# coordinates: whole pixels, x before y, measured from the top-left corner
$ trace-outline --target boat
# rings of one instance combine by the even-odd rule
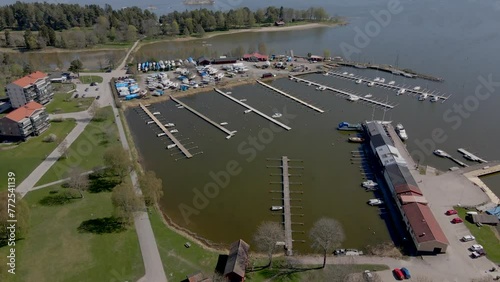
[[[349,76],[351,76],[351,77],[355,75],[352,73],[350,73]]]
[[[380,77],[376,77],[373,81],[375,82],[379,82],[380,81]]]
[[[158,112],[154,112],[151,114],[156,115],[160,115],[162,113]]]
[[[370,87],[374,86],[375,84],[375,82],[371,81],[373,82],[369,82],[367,85]]]
[[[443,150],[437,149],[438,150],[434,150],[433,153],[438,156],[441,157],[449,157],[449,155],[445,152]]]
[[[417,91],[421,89],[421,87],[420,86],[416,86],[412,89],[414,90],[418,90]]]
[[[370,98],[374,96],[372,94],[368,94],[363,97],[368,98]]]
[[[151,124],[156,122],[155,121],[148,121],[147,124]]]
[[[229,125],[228,124],[227,122],[223,122],[219,124],[223,126],[225,125]]]
[[[365,69],[368,67],[366,66],[357,64],[353,66],[356,68],[361,69]]]
[[[173,123],[168,123],[163,125],[166,127],[173,127],[176,125]]]
[[[176,129],[174,129],[169,132],[171,133],[176,133],[179,131]]]
[[[424,93],[420,95],[418,99],[419,101],[423,101],[427,99],[428,95],[427,93]]]
[[[321,91],[326,90],[326,87],[324,86],[320,86],[315,89]]]
[[[395,81],[392,81],[388,82],[388,85],[394,85],[395,83]]]
[[[362,125],[358,123],[359,124],[350,124],[346,122],[342,122],[338,125],[337,130],[348,131],[362,131]]]
[[[377,185],[378,187],[378,183],[374,182],[376,181],[371,180],[367,180],[367,181],[362,182],[362,187],[366,188],[367,189],[372,189],[376,187]]]
[[[164,133],[161,133],[157,134],[157,137],[160,137],[166,135],[166,133],[162,132]]]
[[[272,115],[272,118],[278,118],[282,116],[282,114],[280,113],[276,113]]]
[[[370,200],[366,203],[369,204],[371,206],[376,206],[384,204],[382,203],[384,202],[380,199],[368,199]]]
[[[404,128],[402,124],[397,124],[396,129],[396,131],[401,140],[404,141],[408,139],[408,136],[405,129]]]
[[[246,99],[241,99],[238,101],[242,102],[246,102],[248,100]]]
[[[436,96],[433,96],[430,100],[432,102],[436,102],[440,99]]]
[[[359,137],[349,137],[348,140],[349,142],[354,143],[361,143],[365,141],[363,138]]]
[[[341,74],[345,75],[348,75],[348,72],[344,72]]]
[[[359,97],[354,95],[350,95],[347,99],[348,100],[354,102],[359,100],[360,99]]]
[[[271,210],[274,211],[278,211],[283,210],[283,206],[271,206]]]
[[[361,84],[362,83],[362,79],[358,79],[358,81],[357,79],[355,83],[357,84]]]
[[[171,149],[177,146],[176,144],[171,144],[167,146],[167,149]]]
[[[400,88],[402,89],[398,90],[397,95],[401,95],[405,93],[406,93],[406,89],[404,88]]]
[[[252,112],[252,110],[250,109],[246,110],[243,112],[246,114]]]
[[[385,83],[385,78],[382,78],[378,81],[381,83]]]

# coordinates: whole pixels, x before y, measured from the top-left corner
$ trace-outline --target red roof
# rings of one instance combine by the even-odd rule
[[[43,72],[37,71],[33,73],[23,77],[13,82],[15,84],[23,88],[32,84],[36,83],[36,81],[40,79],[49,76]]]
[[[18,122],[27,117],[30,117],[35,111],[43,108],[44,107],[40,104],[32,101],[21,107],[20,107],[6,115],[5,117],[11,120]]]
[[[395,188],[395,193],[399,195],[400,194],[414,194],[423,195],[422,191],[416,186],[408,184],[400,184],[402,185],[397,185]]]
[[[403,205],[402,208],[408,220],[417,240],[419,243],[433,241],[437,241],[444,244],[449,244],[449,243],[444,233],[435,218],[430,209],[427,205],[415,202]]]
[[[246,59],[250,58],[255,57],[259,59],[262,59],[267,60],[268,58],[268,56],[267,55],[263,55],[256,52],[255,52],[251,54],[244,54],[243,58]]]

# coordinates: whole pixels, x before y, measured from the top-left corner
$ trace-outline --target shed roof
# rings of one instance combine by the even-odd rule
[[[225,276],[231,273],[233,273],[241,277],[245,277],[245,270],[248,258],[249,248],[250,246],[241,239],[231,244],[230,252],[229,253],[225,268],[224,275]]]
[[[472,220],[474,223],[478,223],[478,222],[483,224],[498,225],[499,223],[499,219],[494,215],[482,214],[478,214],[476,215],[472,215]]]

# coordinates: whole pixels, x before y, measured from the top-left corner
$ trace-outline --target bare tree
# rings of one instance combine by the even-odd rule
[[[139,210],[143,206],[139,198],[135,192],[132,186],[129,182],[124,182],[114,187],[111,198],[113,205],[117,210],[119,217],[128,221],[132,218],[133,213]]]
[[[72,188],[76,190],[80,193],[80,197],[84,199],[83,191],[87,190],[89,187],[89,182],[88,175],[84,173],[83,169],[79,167],[75,167],[70,170],[70,171],[68,184],[70,188]]]
[[[156,177],[155,173],[152,171],[148,171],[139,177],[139,184],[141,188],[144,200],[146,205],[149,206],[156,204],[163,195],[163,191],[162,180]]]
[[[322,267],[324,268],[326,264],[326,259],[327,253],[332,252],[335,247],[341,243],[345,239],[345,235],[342,227],[340,223],[334,219],[328,218],[320,218],[314,225],[310,232],[309,236],[313,242],[312,247],[316,249],[320,249],[323,253],[324,258]]]
[[[277,242],[284,241],[284,231],[281,225],[276,222],[266,221],[261,223],[257,229],[256,233],[254,235],[254,240],[258,249],[267,253],[269,260],[269,267],[272,268],[272,257],[273,253],[277,250]]]
[[[66,139],[64,139],[59,145],[57,149],[59,150],[57,151],[61,154],[60,158],[67,158],[68,148],[68,143]]]

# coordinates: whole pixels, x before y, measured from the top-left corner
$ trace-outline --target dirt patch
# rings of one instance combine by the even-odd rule
[[[370,255],[382,257],[389,257],[393,258],[400,259],[403,257],[401,250],[396,247],[392,242],[387,242],[385,243],[384,243],[372,246],[371,245],[367,246],[367,254]]]

